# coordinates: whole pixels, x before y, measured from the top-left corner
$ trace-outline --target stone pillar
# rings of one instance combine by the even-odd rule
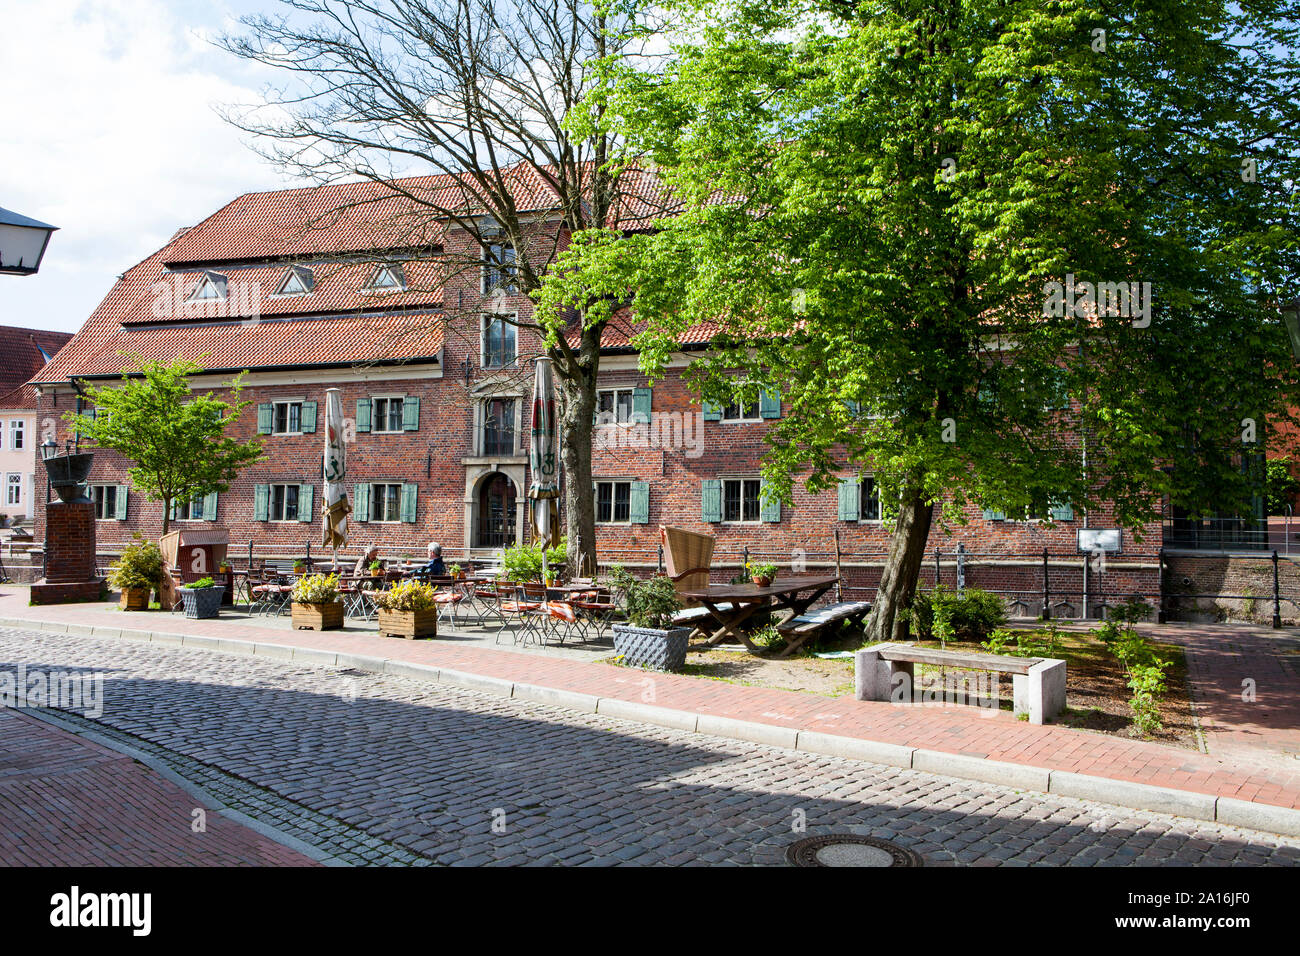
[[[97,600],[101,592],[101,583],[95,572],[96,541],[94,503],[89,501],[79,502],[53,501],[46,506],[46,577],[31,586],[31,604],[50,604]]]

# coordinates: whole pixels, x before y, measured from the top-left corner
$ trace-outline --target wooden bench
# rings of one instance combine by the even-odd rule
[[[877,700],[912,703],[915,699],[915,663],[1011,674],[1013,682],[1013,705],[1016,713],[1027,713],[1030,724],[1042,724],[1056,717],[1066,707],[1066,662],[1058,659],[1010,657],[983,653],[919,647],[909,644],[887,643],[859,650],[855,656],[855,695],[858,700]]]
[[[840,602],[807,611],[791,618],[778,625],[778,630],[787,640],[787,646],[776,657],[785,657],[794,652],[810,638],[825,629],[839,625],[847,621],[853,624],[859,623],[871,611],[871,602],[859,601],[857,602]]]

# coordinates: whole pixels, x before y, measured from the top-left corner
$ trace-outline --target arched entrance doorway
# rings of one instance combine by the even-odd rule
[[[516,543],[516,487],[509,477],[499,471],[484,478],[479,487],[477,506],[477,521],[473,546],[479,548],[498,548]]]

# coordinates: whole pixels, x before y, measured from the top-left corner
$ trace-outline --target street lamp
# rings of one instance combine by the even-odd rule
[[[0,207],[0,273],[24,276],[35,274],[38,270],[51,234],[58,228]]]

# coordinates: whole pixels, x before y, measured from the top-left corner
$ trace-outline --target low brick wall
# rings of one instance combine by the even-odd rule
[[[1237,554],[1174,553],[1165,556],[1165,605],[1168,620],[1199,622],[1229,621],[1270,624],[1274,613],[1273,590],[1273,565],[1271,553]],[[1284,625],[1300,622],[1300,557],[1279,555],[1278,578],[1281,617]]]

